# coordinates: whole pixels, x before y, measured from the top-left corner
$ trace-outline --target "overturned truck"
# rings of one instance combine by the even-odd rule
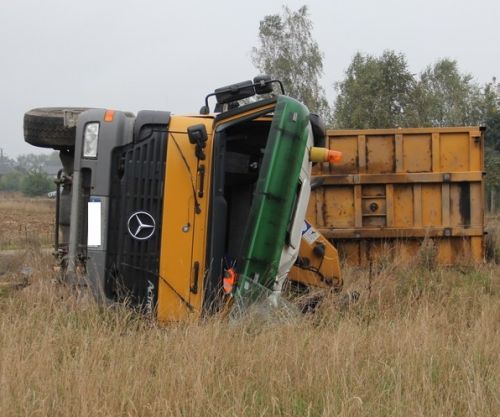
[[[141,111],[136,114],[105,109],[55,108],[34,109],[24,114],[24,139],[33,145],[58,149],[63,166],[57,179],[55,254],[65,280],[90,286],[96,297],[106,301],[125,300],[162,320],[181,320],[189,316],[209,314],[229,304],[244,308],[260,300],[271,300],[280,293],[286,280],[291,278],[298,288],[314,286],[339,290],[342,285],[337,251],[305,218],[311,190],[311,167],[314,162],[338,162],[340,154],[324,147],[325,131],[322,121],[302,104],[285,95],[281,82],[262,76],[255,79],[217,89],[207,96],[198,115],[182,116],[163,111]],[[216,97],[215,111],[210,113],[209,100]]]

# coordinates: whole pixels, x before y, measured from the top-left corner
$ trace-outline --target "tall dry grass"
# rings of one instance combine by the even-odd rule
[[[373,272],[350,270],[346,272],[347,287],[361,291],[360,300],[355,304],[345,303],[342,296],[326,297],[316,314],[289,317],[286,321],[261,320],[252,315],[236,323],[229,323],[219,318],[174,325],[162,325],[139,316],[123,306],[99,307],[83,293],[78,295],[52,282],[47,259],[34,254],[21,261],[35,267],[28,286],[13,288],[0,294],[0,416],[371,416],[496,416],[500,415],[499,392],[499,269],[495,267],[426,270],[417,264],[412,267],[391,264]]]

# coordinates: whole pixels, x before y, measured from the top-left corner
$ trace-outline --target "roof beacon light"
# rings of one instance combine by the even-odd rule
[[[310,147],[309,158],[311,162],[320,162],[337,163],[341,161],[342,157],[342,152],[321,147]]]

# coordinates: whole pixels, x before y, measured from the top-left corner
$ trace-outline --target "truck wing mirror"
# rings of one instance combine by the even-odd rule
[[[203,150],[206,146],[206,143],[208,139],[208,136],[206,128],[204,124],[199,124],[188,127],[187,132],[190,143],[196,145],[195,152],[197,158],[201,160],[205,160],[205,154]]]
[[[273,91],[273,87],[271,77],[267,75],[258,75],[260,76],[256,76],[253,80],[255,86],[255,90],[256,94],[260,95],[265,94],[271,94]]]

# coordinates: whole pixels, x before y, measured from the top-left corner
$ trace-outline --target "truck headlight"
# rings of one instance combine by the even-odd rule
[[[83,150],[83,158],[96,158],[97,156],[98,141],[99,133],[99,123],[95,122],[96,123],[88,123],[85,127],[84,133]]]

